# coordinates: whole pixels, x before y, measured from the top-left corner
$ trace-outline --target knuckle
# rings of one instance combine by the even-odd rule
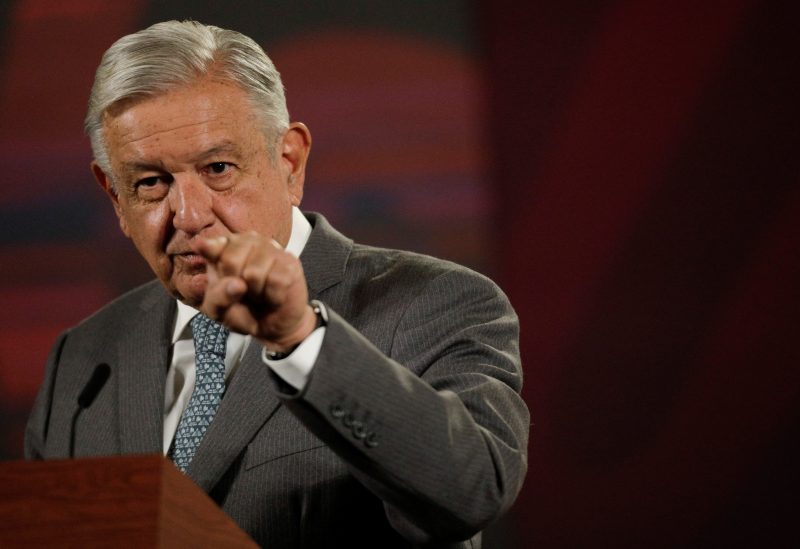
[[[280,287],[287,286],[291,279],[287,275],[287,271],[282,268],[275,268],[270,271],[268,278],[268,282],[269,286],[277,288]]]
[[[218,264],[218,268],[222,276],[231,276],[237,274],[237,268],[235,263],[229,260],[227,261],[222,261]]]
[[[244,268],[241,274],[242,278],[250,285],[260,282],[263,276],[262,274],[262,270],[256,266],[251,265]]]

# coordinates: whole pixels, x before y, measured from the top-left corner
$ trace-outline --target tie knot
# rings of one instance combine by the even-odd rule
[[[212,353],[221,357],[225,357],[227,337],[229,333],[228,329],[203,314],[198,314],[190,321],[195,347],[195,353]]]

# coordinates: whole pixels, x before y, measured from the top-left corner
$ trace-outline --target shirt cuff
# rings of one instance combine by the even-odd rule
[[[272,371],[290,385],[299,391],[303,390],[309,378],[320,351],[326,330],[326,326],[321,326],[313,331],[299,346],[292,351],[290,355],[282,359],[274,360],[267,358],[266,348],[262,348],[261,359]]]

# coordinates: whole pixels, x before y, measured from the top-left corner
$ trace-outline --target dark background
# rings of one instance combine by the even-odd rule
[[[741,0],[700,2],[456,1],[166,2],[22,0],[0,3],[0,306],[0,459],[19,459],[24,421],[42,376],[44,360],[56,334],[151,274],[119,231],[111,209],[88,173],[89,145],[81,130],[87,96],[100,55],[116,38],[160,20],[187,17],[245,32],[263,45],[284,76],[291,118],[307,122],[315,139],[303,207],[324,212],[335,225],[361,242],[412,249],[460,261],[495,278],[509,295],[521,318],[526,399],[533,415],[529,479],[511,514],[489,534],[486,547],[800,547],[797,527],[800,420],[800,221],[797,10],[792,2]]]

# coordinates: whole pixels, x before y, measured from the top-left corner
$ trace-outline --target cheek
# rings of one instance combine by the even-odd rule
[[[127,221],[127,218],[121,215],[118,215],[119,225],[121,230],[126,237],[132,238],[132,234]]]
[[[129,235],[134,241],[142,252],[148,252],[151,254],[155,251],[162,251],[168,226],[169,217],[164,207],[158,207],[142,211],[138,211],[133,214],[125,217]]]
[[[228,230],[234,233],[242,233],[250,231],[254,231],[260,235],[281,240],[281,236],[284,231],[283,227],[287,221],[287,213],[290,217],[290,210],[284,197],[280,197],[276,200],[266,200],[263,194],[254,194],[249,197],[229,202],[217,212],[217,217]]]

